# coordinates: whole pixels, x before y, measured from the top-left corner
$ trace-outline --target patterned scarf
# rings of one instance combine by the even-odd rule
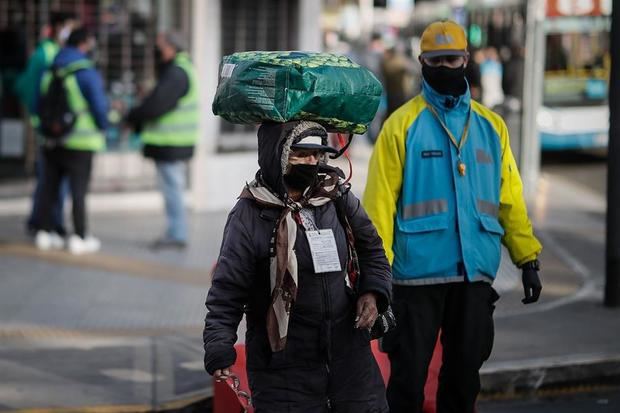
[[[296,299],[298,283],[297,257],[294,249],[297,232],[297,222],[300,222],[299,212],[303,208],[310,206],[318,207],[324,205],[340,196],[339,185],[340,179],[336,173],[319,174],[319,184],[310,191],[307,190],[301,200],[296,202],[291,199],[282,200],[257,179],[246,185],[239,197],[251,199],[261,206],[269,208],[281,208],[282,211],[276,223],[270,241],[270,279],[271,305],[267,314],[267,329],[270,345],[273,352],[281,351],[285,348],[289,322],[291,306]]]

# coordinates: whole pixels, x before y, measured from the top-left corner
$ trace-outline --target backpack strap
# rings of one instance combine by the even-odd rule
[[[355,247],[355,238],[346,210],[345,200],[344,197],[350,189],[350,185],[339,185],[339,196],[334,199],[336,209],[338,218],[345,231],[347,238],[348,251],[347,268],[347,276],[351,287],[355,290],[357,290],[357,285],[359,278],[360,270],[358,256]]]

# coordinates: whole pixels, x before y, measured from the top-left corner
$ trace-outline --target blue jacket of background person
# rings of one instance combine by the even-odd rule
[[[81,92],[88,103],[91,114],[100,130],[106,130],[108,126],[108,120],[107,116],[108,108],[108,101],[105,92],[103,81],[98,71],[93,67],[85,69],[79,70],[75,74]],[[61,68],[79,60],[90,59],[83,53],[79,49],[72,47],[64,47],[59,52],[51,66]],[[37,102],[39,96],[37,94]]]

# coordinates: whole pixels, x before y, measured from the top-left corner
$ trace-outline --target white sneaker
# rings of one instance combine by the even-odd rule
[[[35,244],[38,249],[46,251],[51,250],[56,250],[64,248],[65,242],[63,238],[58,234],[54,232],[50,232],[39,230],[36,235],[35,240]]]
[[[88,253],[92,253],[96,252],[100,249],[101,245],[100,241],[96,238],[92,236],[87,236],[83,239],[76,234],[70,236],[69,240],[68,245],[69,252],[75,255],[79,255]]]

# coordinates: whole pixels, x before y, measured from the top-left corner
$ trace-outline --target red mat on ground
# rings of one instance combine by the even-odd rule
[[[246,360],[245,347],[242,343],[235,346],[237,353],[237,361],[232,367],[232,371],[238,379],[238,381],[230,379],[225,382],[214,382],[213,413],[254,413],[253,409],[249,404],[246,395],[250,395],[249,387],[245,367]],[[425,390],[425,394],[424,413],[435,413],[436,396],[438,383],[438,376],[441,363],[441,347],[438,341],[429,369]],[[386,353],[379,351],[377,339],[371,342],[371,347],[381,371],[385,383],[387,384],[390,372],[390,364]]]

